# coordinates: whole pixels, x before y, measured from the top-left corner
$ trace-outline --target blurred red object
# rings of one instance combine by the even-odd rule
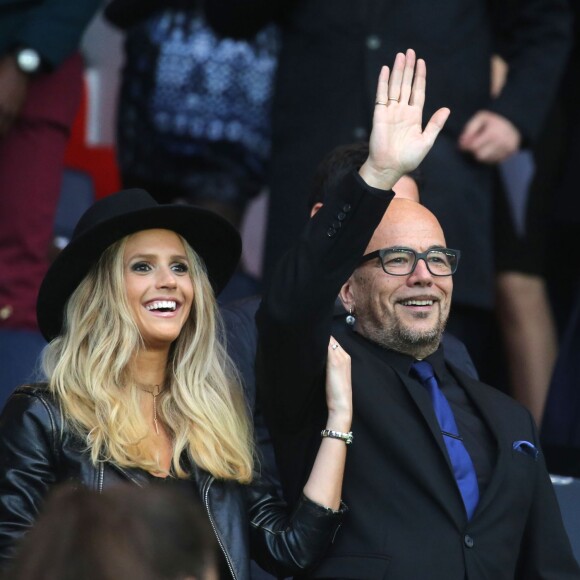
[[[83,98],[72,127],[70,139],[65,156],[65,167],[85,172],[92,178],[95,194],[97,200],[121,189],[120,177],[116,159],[115,146],[91,145],[87,143],[87,121],[89,106],[89,92],[85,83],[83,94]]]

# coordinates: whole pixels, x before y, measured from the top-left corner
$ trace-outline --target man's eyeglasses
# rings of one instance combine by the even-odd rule
[[[405,276],[413,273],[419,260],[423,259],[430,273],[435,276],[450,276],[456,272],[461,251],[447,248],[439,248],[431,249],[425,252],[417,252],[411,248],[401,247],[395,247],[391,248],[385,248],[377,250],[363,256],[359,264],[362,264],[378,257],[385,273],[396,276]]]

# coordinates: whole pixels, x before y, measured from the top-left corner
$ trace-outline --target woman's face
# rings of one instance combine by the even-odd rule
[[[130,236],[125,246],[123,261],[126,290],[130,310],[148,349],[158,349],[165,350],[179,335],[189,315],[193,301],[193,287],[189,273],[189,266],[182,241],[173,231],[161,229],[143,230]]]

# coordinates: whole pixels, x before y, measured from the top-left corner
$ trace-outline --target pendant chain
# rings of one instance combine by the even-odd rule
[[[159,384],[154,385],[156,390],[149,390],[142,387],[139,387],[141,390],[152,395],[153,399],[153,420],[156,434],[159,435],[159,430],[157,410],[157,398],[161,392],[161,388]]]

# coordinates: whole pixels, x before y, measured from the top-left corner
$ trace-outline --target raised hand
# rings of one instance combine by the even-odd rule
[[[308,498],[317,503],[335,510],[339,509],[346,456],[347,445],[341,439],[324,437],[322,441],[308,480],[303,491]],[[326,377],[326,394],[328,409],[328,417],[326,429],[346,433],[350,432],[352,420],[352,404],[351,363],[350,356],[343,350],[335,339],[331,335],[328,350]]]
[[[422,115],[425,99],[426,77],[426,66],[424,60],[416,58],[414,50],[410,49],[404,54],[398,52],[391,73],[386,66],[382,68],[379,76],[373,120],[373,126],[369,143],[369,158],[358,172],[369,185],[383,189],[390,189],[400,176],[416,168],[427,154],[450,114],[449,108],[442,108],[435,112],[423,130],[422,123]]]

